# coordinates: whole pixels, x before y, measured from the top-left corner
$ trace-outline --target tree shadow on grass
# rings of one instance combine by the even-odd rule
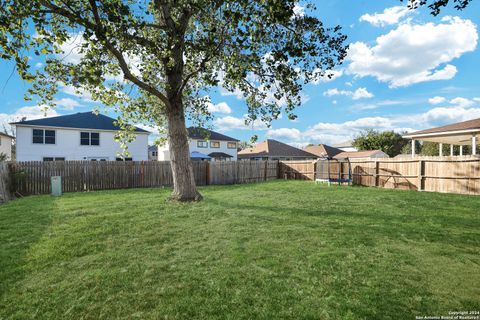
[[[24,199],[15,200],[0,206],[0,305],[4,305],[2,302],[5,298],[10,289],[11,289],[26,276],[25,266],[28,261],[28,252],[31,247],[35,245],[44,234],[51,224],[55,205],[55,198],[46,196],[39,197],[35,196]]]

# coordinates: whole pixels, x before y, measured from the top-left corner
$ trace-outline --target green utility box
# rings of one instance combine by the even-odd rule
[[[52,176],[51,179],[51,194],[54,196],[60,196],[62,195],[62,191],[61,176]]]

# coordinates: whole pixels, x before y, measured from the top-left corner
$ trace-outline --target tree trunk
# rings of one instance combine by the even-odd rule
[[[168,111],[168,138],[174,189],[170,199],[177,201],[200,201],[202,198],[201,194],[197,191],[193,170],[191,162],[184,113],[183,105],[181,98],[171,103],[171,107]]]

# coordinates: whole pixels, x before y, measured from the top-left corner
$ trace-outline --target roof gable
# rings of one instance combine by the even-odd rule
[[[239,141],[239,140],[222,134],[214,131],[203,128],[197,127],[188,127],[187,130],[189,138],[193,139],[206,140],[232,141],[236,141],[235,142]]]
[[[318,144],[320,145],[313,145],[305,147],[304,150],[315,155],[319,157],[324,157],[331,158],[340,153],[344,151],[337,148],[333,147],[323,144]]]
[[[251,148],[245,149],[238,152],[239,156],[253,156],[288,157],[307,157],[316,158],[317,156],[311,153],[304,150],[299,149],[284,143],[271,139],[269,139],[263,142],[262,142]]]
[[[121,130],[120,127],[114,124],[115,119],[109,117],[101,114],[95,114],[92,112],[84,112],[82,113],[78,113],[53,117],[32,120],[28,120],[12,123],[12,125],[45,126],[51,127],[66,128],[85,129],[102,130],[117,131]],[[136,127],[135,128],[135,132],[149,133],[146,130]]]

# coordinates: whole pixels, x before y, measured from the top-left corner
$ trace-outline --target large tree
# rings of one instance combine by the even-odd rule
[[[73,86],[77,90],[90,92],[94,99],[108,106],[115,106],[124,115],[118,120],[126,132],[121,138],[128,141],[130,126],[126,125],[127,120],[143,121],[159,126],[166,124],[174,186],[172,198],[183,201],[201,199],[196,188],[189,153],[185,122],[186,115],[198,120],[207,118],[208,89],[221,85],[226,90],[243,94],[248,107],[248,121],[264,121],[268,123],[283,113],[294,119],[293,109],[301,103],[300,93],[303,85],[320,77],[329,77],[329,73],[346,55],[345,37],[338,26],[329,29],[318,19],[308,14],[315,7],[310,4],[300,8],[297,0],[145,0],[141,1],[123,0],[0,0],[0,58],[14,60],[20,77],[31,83],[28,96],[38,95],[40,102],[53,106],[54,97],[60,86]],[[45,57],[45,68],[33,72],[27,56],[36,54]],[[62,45],[74,43],[81,49],[75,51],[80,61],[72,62],[62,51]]]

